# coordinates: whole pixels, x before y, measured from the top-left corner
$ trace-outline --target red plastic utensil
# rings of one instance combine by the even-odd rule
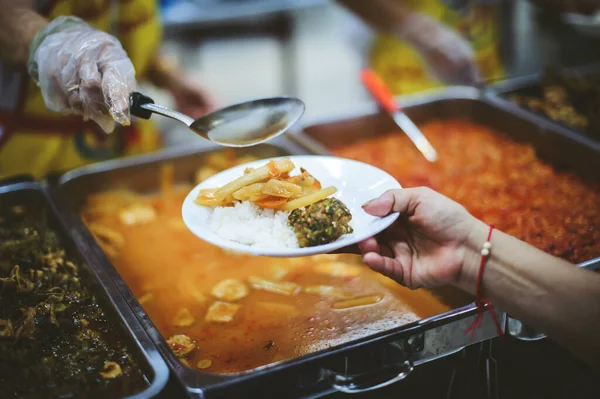
[[[361,72],[361,81],[378,103],[387,111],[397,124],[411,140],[428,161],[433,162],[437,161],[437,153],[433,147],[416,125],[406,116],[397,102],[393,94],[379,76],[375,72],[370,69],[363,69]]]

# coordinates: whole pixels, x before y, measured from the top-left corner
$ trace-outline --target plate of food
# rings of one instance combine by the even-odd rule
[[[361,208],[364,203],[391,189],[401,189],[400,185],[391,175],[371,165],[348,159],[325,156],[290,156],[256,161],[234,167],[208,178],[191,190],[183,202],[182,213],[184,223],[193,234],[205,241],[228,250],[262,256],[281,257],[299,257],[328,253],[359,242],[383,231],[397,219],[397,213],[380,218],[369,215]]]

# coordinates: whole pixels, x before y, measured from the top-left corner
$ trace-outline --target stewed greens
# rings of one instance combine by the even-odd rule
[[[59,234],[49,226],[37,211],[20,206],[0,210],[0,396],[8,398],[65,398],[122,397],[141,391],[147,384],[116,326],[107,316],[91,290],[77,259],[71,256],[62,243]]]

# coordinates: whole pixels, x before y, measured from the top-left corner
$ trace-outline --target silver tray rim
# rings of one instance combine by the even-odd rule
[[[546,116],[515,104],[506,98],[506,94],[531,86],[539,86],[542,76],[542,72],[504,80],[494,83],[482,91],[482,97],[492,103],[504,108],[522,118],[528,120],[533,121],[541,125],[548,126],[549,129],[594,149],[600,150],[600,139],[595,139],[588,136],[583,132],[555,121]],[[587,74],[600,73],[600,62],[593,63],[572,67],[560,68],[567,73]]]

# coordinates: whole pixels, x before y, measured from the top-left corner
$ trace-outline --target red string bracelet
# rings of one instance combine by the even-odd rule
[[[475,302],[478,312],[473,322],[465,332],[465,334],[471,333],[471,339],[473,339],[477,328],[482,325],[484,316],[483,310],[485,305],[488,305],[491,316],[495,324],[496,329],[500,337],[504,336],[495,312],[491,304],[482,294],[482,280],[486,262],[490,255],[491,245],[491,235],[495,225],[490,225],[490,228],[486,242],[483,245],[481,252],[482,255],[476,283],[476,295]]]

